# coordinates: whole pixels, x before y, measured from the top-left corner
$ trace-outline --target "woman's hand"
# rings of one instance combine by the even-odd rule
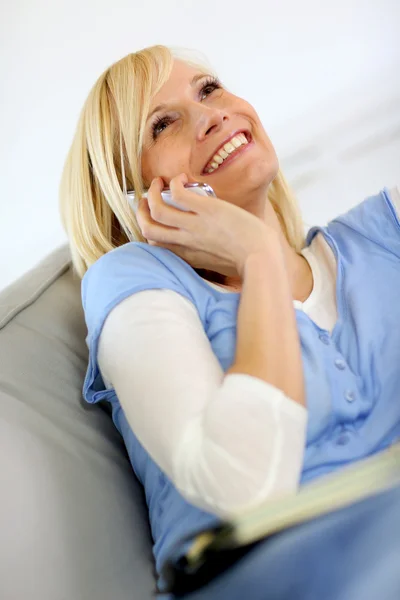
[[[255,216],[243,209],[218,198],[200,196],[183,185],[187,182],[187,175],[183,174],[173,178],[169,184],[174,202],[186,210],[180,210],[165,203],[160,195],[163,188],[161,177],[154,179],[145,198],[140,199],[137,215],[137,220],[143,234],[149,244],[166,248],[178,255],[195,268],[211,270],[229,276],[239,275],[242,279],[244,266],[248,256],[263,250],[271,243],[271,237],[279,244],[279,234]]]

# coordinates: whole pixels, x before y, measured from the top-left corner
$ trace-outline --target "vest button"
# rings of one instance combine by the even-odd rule
[[[355,399],[355,395],[354,391],[350,390],[347,390],[344,395],[345,399],[349,402],[353,402]]]
[[[348,433],[343,433],[336,439],[336,443],[339,445],[345,445],[350,441],[350,437]]]
[[[335,365],[338,369],[343,370],[346,368],[346,364],[344,360],[339,358],[336,358],[334,362]]]

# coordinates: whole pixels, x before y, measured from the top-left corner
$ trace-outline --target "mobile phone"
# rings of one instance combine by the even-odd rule
[[[207,184],[201,183],[187,183],[184,187],[189,189],[194,192],[202,196],[209,196],[214,197],[216,196],[212,187]],[[170,188],[166,188],[162,190],[161,195],[165,203],[170,205],[181,210],[188,211],[188,209],[184,209],[180,206],[175,203],[172,199],[172,194]],[[138,207],[137,203],[138,201],[134,191],[128,191],[127,196],[129,203],[133,209],[136,214],[137,207]],[[147,197],[147,189],[143,194],[144,197]]]

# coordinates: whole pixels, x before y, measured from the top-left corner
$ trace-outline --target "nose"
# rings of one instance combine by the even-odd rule
[[[215,133],[221,130],[223,126],[229,118],[228,112],[223,109],[207,106],[203,104],[197,106],[198,112],[196,116],[196,136],[198,141],[200,142],[207,138],[210,134]]]

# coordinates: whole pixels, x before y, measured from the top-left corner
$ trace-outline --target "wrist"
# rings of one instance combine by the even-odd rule
[[[265,270],[266,264],[271,266],[274,264],[278,267],[285,268],[285,265],[283,249],[277,236],[272,235],[257,246],[252,249],[246,254],[239,274],[241,275],[242,281],[250,269],[254,273],[259,273],[263,278],[265,275]]]

